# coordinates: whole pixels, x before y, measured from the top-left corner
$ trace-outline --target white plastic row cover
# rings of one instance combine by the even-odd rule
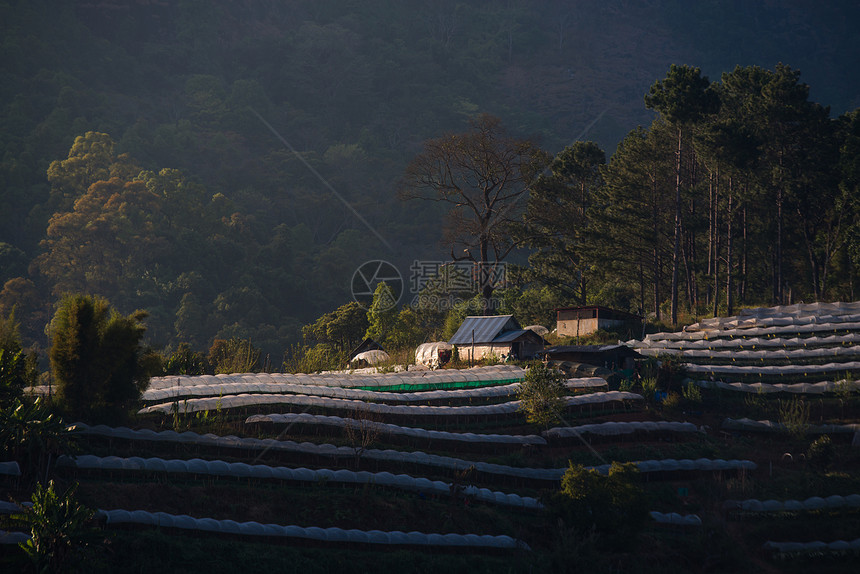
[[[0,545],[16,545],[27,542],[30,538],[30,535],[24,532],[9,532],[0,530]]]
[[[860,313],[856,313],[836,315],[830,314],[809,314],[797,315],[730,317],[722,317],[710,319],[685,327],[685,332],[715,331],[733,329],[779,327],[799,325],[822,324],[835,324],[855,322],[860,321]]]
[[[727,510],[739,510],[749,512],[794,512],[846,508],[860,508],[860,493],[845,496],[834,495],[826,498],[812,497],[802,501],[790,500],[781,501],[772,499],[763,501],[751,499],[741,501],[731,500],[725,501],[723,506]]]
[[[777,316],[786,315],[826,314],[839,315],[855,313],[860,313],[860,301],[855,301],[851,302],[825,302],[799,303],[790,305],[750,308],[739,310],[739,316],[766,316],[773,315]]]
[[[30,539],[30,534],[23,532],[18,532],[14,531],[10,532],[0,530],[0,545],[16,545],[25,542]],[[25,512],[27,507],[32,507],[32,503],[26,502],[20,504],[8,501],[0,500],[0,515],[16,514]]]
[[[701,526],[702,524],[701,518],[697,515],[693,514],[687,515],[681,515],[677,513],[663,513],[656,511],[650,511],[650,517],[656,522],[662,524],[668,524],[682,526]]]
[[[199,459],[190,460],[134,457],[126,458],[112,456],[102,457],[91,455],[80,455],[75,458],[61,456],[57,465],[82,469],[140,471],[266,479],[307,482],[328,482],[363,485],[368,484],[443,495],[450,493],[452,484],[404,474],[395,475],[387,472],[372,473],[363,471],[356,472],[344,469],[337,470],[323,469],[315,470],[304,468],[273,467],[266,465],[250,465],[238,462],[230,463],[219,460],[210,461]],[[484,502],[533,509],[543,508],[541,503],[535,498],[470,486],[464,489],[464,493]]]
[[[366,531],[351,529],[286,526],[248,522],[239,523],[231,520],[217,520],[210,518],[195,518],[185,515],[175,515],[159,512],[116,510],[99,510],[100,515],[105,517],[108,524],[135,524],[240,535],[282,537],[333,542],[343,542],[365,544],[439,546],[481,547],[515,549],[529,549],[525,543],[504,535],[499,536],[468,534],[427,534],[419,532],[404,533],[399,531],[385,532],[376,530]]]
[[[139,409],[138,414],[159,413],[165,415],[172,414],[176,408],[182,414],[203,411],[212,411],[250,406],[286,404],[301,406],[314,406],[331,409],[351,411],[363,411],[384,415],[421,416],[481,416],[511,414],[518,412],[520,408],[520,401],[511,401],[504,403],[489,405],[459,406],[409,405],[389,405],[355,400],[303,395],[255,394],[241,394],[214,398],[189,399],[179,403],[175,402],[161,403]],[[584,395],[565,397],[566,406],[576,406],[630,400],[644,400],[641,395],[623,391],[611,391]]]
[[[722,365],[700,365],[686,364],[685,369],[688,373],[707,374],[720,374],[775,375],[802,375],[832,373],[844,373],[850,371],[860,370],[860,362],[855,361],[840,363],[829,363],[822,365],[797,365],[775,366],[744,366]]]
[[[860,538],[849,541],[840,540],[828,543],[820,541],[806,542],[777,542],[769,541],[764,544],[764,549],[768,551],[773,551],[781,553],[820,553],[825,551],[834,552],[860,551]]]
[[[355,455],[354,449],[344,446],[340,447],[330,444],[300,443],[270,439],[241,438],[233,436],[219,437],[211,434],[201,435],[188,431],[180,434],[173,431],[154,432],[148,429],[134,430],[122,427],[115,429],[101,425],[90,427],[83,423],[77,423],[71,427],[81,433],[137,440],[164,441],[226,447],[237,447],[245,449],[270,449],[321,456],[338,457],[351,457]],[[368,459],[460,470],[472,467],[483,473],[549,481],[559,481],[567,469],[524,468],[483,462],[477,462],[439,455],[428,454],[420,451],[407,452],[391,450],[367,449],[362,456]],[[749,461],[699,459],[695,461],[669,459],[661,461],[644,461],[636,463],[642,472],[681,470],[710,470],[755,469],[755,464]],[[609,465],[603,465],[593,468],[604,475],[608,473]]]
[[[332,416],[318,415],[313,415],[306,413],[286,413],[282,414],[252,415],[245,420],[245,424],[260,423],[322,425],[341,427],[348,427],[360,428],[364,426],[374,429],[381,433],[392,435],[398,435],[424,439],[480,443],[523,445],[527,444],[536,445],[546,445],[546,440],[536,435],[508,435],[492,434],[458,433],[411,427],[406,427],[385,423]]]
[[[710,459],[701,458],[696,460],[684,459],[679,460],[669,459],[639,461],[635,463],[640,473],[657,472],[692,471],[754,470],[758,467],[754,462],[745,460],[736,460]],[[611,465],[607,464],[598,466],[593,468],[602,474],[607,475]]]
[[[515,395],[519,387],[519,383],[468,389],[459,389],[411,392],[407,393],[380,391],[373,391],[340,387],[331,387],[316,385],[303,385],[288,383],[267,383],[248,380],[240,383],[224,383],[208,385],[178,386],[161,389],[151,389],[144,392],[142,399],[152,401],[181,397],[197,397],[216,396],[256,392],[263,393],[288,393],[370,401],[409,402],[419,402],[448,399],[504,397]]]
[[[818,333],[833,333],[839,331],[860,331],[860,321],[853,322],[818,324],[810,324],[764,327],[741,328],[721,330],[690,332],[669,332],[646,335],[645,340],[650,341],[690,341],[740,337],[767,337],[804,335]]]
[[[853,316],[860,316],[860,302],[841,302],[831,303],[817,302],[808,304],[798,304],[786,306],[763,307],[743,309],[736,316],[707,318],[686,327],[684,331],[692,331],[712,329],[749,323],[755,321],[780,320],[793,320],[803,322],[816,322],[845,320]]]
[[[476,382],[490,382],[500,380],[523,379],[525,372],[522,368],[510,364],[459,370],[447,369],[436,371],[405,371],[397,373],[373,374],[338,373],[296,374],[284,373],[247,373],[191,376],[177,375],[151,378],[149,389],[159,389],[180,386],[206,385],[244,382],[283,383],[320,386],[353,387],[385,387],[405,385],[417,385]]]
[[[651,339],[627,341],[627,345],[636,349],[697,350],[718,350],[767,349],[812,348],[822,346],[836,346],[849,344],[860,343],[860,333],[850,333],[845,335],[816,336],[805,338],[761,338],[715,339],[685,340]]]
[[[604,379],[600,377],[585,377],[579,378],[566,379],[565,384],[566,388],[575,390],[580,389],[603,388],[608,386],[608,382]]]
[[[753,383],[749,384],[737,382],[709,381],[705,380],[694,380],[695,385],[708,389],[717,388],[734,391],[758,394],[762,393],[766,394],[784,392],[796,394],[810,394],[819,395],[836,392],[842,389],[860,391],[860,381],[825,381],[814,383],[797,383],[783,384]]]
[[[410,392],[409,393],[378,391],[315,385],[302,385],[291,383],[276,383],[254,380],[254,376],[246,376],[246,380],[236,383],[223,383],[203,385],[181,386],[146,390],[141,398],[146,401],[158,401],[183,397],[218,397],[226,395],[253,393],[283,394],[287,393],[381,402],[422,402],[436,400],[472,399],[504,397],[517,395],[521,383],[476,388]],[[585,389],[606,387],[608,382],[598,377],[568,379],[564,384],[571,389]]]
[[[683,350],[643,348],[639,349],[639,353],[647,356],[656,357],[663,355],[677,356],[683,359],[760,360],[765,361],[782,360],[799,361],[832,357],[836,358],[855,357],[860,356],[860,346],[852,346],[848,347],[836,347],[784,350],[725,350],[721,351],[707,350]]]
[[[634,433],[639,431],[654,432],[660,431],[675,432],[697,432],[698,429],[695,424],[687,422],[659,421],[647,421],[615,422],[611,421],[605,423],[581,425],[574,427],[556,427],[543,432],[543,436],[550,439],[573,438],[583,434],[592,434],[610,436]]]
[[[752,420],[747,418],[737,419],[727,418],[722,422],[721,427],[726,430],[756,431],[763,432],[784,432],[787,430],[784,424],[768,420]],[[807,432],[811,434],[825,434],[854,433],[860,431],[860,424],[846,424],[842,425],[828,424],[822,425],[809,425]]]
[[[18,503],[0,500],[0,513],[5,515],[19,513],[25,511],[25,507],[31,507],[32,503],[28,502],[24,502],[19,505]]]

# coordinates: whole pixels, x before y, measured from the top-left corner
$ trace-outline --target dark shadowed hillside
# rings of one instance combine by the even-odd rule
[[[399,202],[395,193],[404,168],[426,139],[465,128],[468,118],[483,112],[500,116],[513,134],[533,137],[553,156],[576,139],[593,140],[610,153],[627,132],[654,119],[642,97],[673,63],[694,65],[713,80],[736,66],[790,64],[812,88],[812,98],[840,114],[860,105],[860,81],[849,74],[859,43],[851,28],[860,13],[852,3],[839,2],[813,8],[807,3],[582,1],[497,2],[119,1],[0,2],[0,278],[3,310],[17,306],[29,339],[40,339],[51,304],[65,289],[99,291],[126,312],[141,306],[150,311],[148,336],[159,346],[187,339],[202,347],[213,337],[251,337],[273,353],[300,337],[300,326],[349,299],[349,280],[360,261],[386,259],[405,270],[414,259],[446,260],[448,252],[439,246],[442,206]],[[101,262],[79,262],[80,277],[74,278],[58,239],[63,232],[55,216],[74,213],[74,201],[99,179],[72,164],[49,177],[51,163],[68,159],[76,139],[90,132],[106,134],[114,146],[92,160],[127,185],[119,195],[144,202],[144,189],[159,196],[157,205],[143,206],[152,236],[130,236],[120,244],[91,245],[95,254],[113,253],[112,280],[96,281],[85,272]],[[301,162],[286,146],[301,152]]]

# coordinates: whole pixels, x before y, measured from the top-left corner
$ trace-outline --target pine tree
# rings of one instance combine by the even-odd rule
[[[364,338],[369,338],[384,346],[388,338],[392,336],[397,326],[398,312],[396,306],[397,301],[391,288],[384,282],[380,282],[377,286],[375,290],[371,306],[367,313],[368,327]]]
[[[662,117],[677,130],[677,143],[675,171],[675,219],[672,266],[671,309],[671,320],[674,325],[678,322],[678,277],[681,260],[682,214],[682,187],[686,184],[683,180],[683,160],[685,149],[685,135],[691,124],[699,120],[703,115],[716,111],[719,102],[714,92],[710,88],[709,78],[701,76],[700,69],[687,66],[672,65],[666,78],[653,84],[645,98],[646,107],[659,111]]]

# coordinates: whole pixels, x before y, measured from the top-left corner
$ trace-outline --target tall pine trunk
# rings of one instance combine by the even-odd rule
[[[653,242],[653,278],[654,308],[655,316],[658,321],[662,320],[660,305],[661,307],[661,294],[660,285],[662,281],[659,250],[659,239],[658,230],[659,226],[658,193],[658,184],[655,176],[652,180],[652,210]]]
[[[738,295],[739,304],[743,305],[746,301],[746,293],[748,262],[748,249],[747,251],[748,235],[747,210],[746,202],[744,202],[742,209],[742,251],[741,274],[741,278],[739,282]],[[748,192],[748,187],[744,189]]]
[[[781,185],[777,191],[777,231],[776,246],[774,266],[774,303],[780,306],[783,302],[783,284],[782,261],[783,218],[783,191]]]
[[[676,153],[676,174],[675,197],[675,222],[673,252],[672,271],[671,298],[671,321],[674,326],[678,321],[678,282],[680,259],[681,225],[681,172],[682,150],[682,130],[680,126],[678,129],[678,147]]]
[[[709,208],[708,250],[707,271],[706,275],[710,277],[716,273],[715,249],[716,219],[716,212],[718,177],[718,171],[716,175],[717,180],[715,185],[715,174],[712,170],[709,174]],[[712,290],[709,284],[706,296],[706,305],[711,305],[716,293]]]
[[[730,175],[729,181],[727,220],[727,242],[726,265],[726,294],[727,316],[733,316],[733,221],[734,217],[733,210],[733,179]]]

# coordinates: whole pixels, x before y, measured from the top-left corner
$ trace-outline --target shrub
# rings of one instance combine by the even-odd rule
[[[808,404],[803,399],[793,398],[787,401],[780,400],[779,405],[779,422],[784,425],[786,431],[792,438],[803,438],[806,434],[809,428],[810,408]]]
[[[698,404],[702,402],[702,396],[701,391],[698,386],[691,381],[687,381],[689,382],[682,388],[682,392],[684,399],[691,403],[695,403]]]
[[[657,384],[660,389],[667,391],[673,390],[681,386],[682,382],[686,377],[686,372],[681,361],[679,356],[669,355],[663,355],[659,357],[659,366],[657,370]]]
[[[679,408],[681,404],[681,395],[671,390],[665,397],[662,402],[664,408],[669,410],[673,410]]]
[[[246,340],[232,338],[228,340],[215,339],[209,351],[208,360],[214,370],[215,374],[248,373],[259,371],[259,363],[260,351],[252,345],[250,339]]]
[[[807,452],[807,459],[809,463],[818,468],[824,470],[831,464],[834,455],[832,441],[828,435],[823,435],[812,442]]]
[[[5,318],[0,315],[0,407],[14,403],[16,399],[21,397],[24,387],[34,385],[38,379],[37,356],[35,352],[25,353],[22,347],[19,332],[19,326],[14,317],[14,313]]]
[[[571,527],[583,532],[593,529],[611,545],[621,542],[628,543],[639,532],[647,519],[647,500],[644,492],[638,483],[639,472],[634,464],[613,462],[606,477],[602,476],[595,470],[571,463],[562,479],[561,490],[549,497],[547,509],[561,519],[566,527]]]
[[[321,343],[312,347],[295,345],[287,349],[284,354],[283,371],[293,373],[311,373],[341,368],[346,363],[347,351],[336,349],[333,345]]]
[[[838,398],[844,401],[850,399],[855,393],[854,381],[853,376],[850,372],[847,372],[844,379],[836,383],[834,390]]]
[[[202,353],[192,351],[188,343],[182,342],[177,349],[164,359],[162,363],[163,375],[203,375],[206,371],[206,360]]]
[[[653,377],[648,377],[643,379],[641,383],[642,389],[642,394],[646,401],[650,402],[654,399],[657,389],[657,379]]]
[[[57,493],[52,480],[46,488],[38,483],[32,497],[33,505],[23,517],[29,525],[31,538],[20,545],[34,564],[37,572],[64,572],[68,566],[81,558],[81,553],[92,536],[92,530],[89,524],[94,515],[93,511],[80,504],[75,498],[76,484],[61,494]]]
[[[69,450],[72,435],[66,430],[66,425],[60,417],[50,412],[50,408],[42,399],[37,399],[32,402],[23,402],[19,400],[5,408],[0,408],[0,451],[11,459],[21,462],[26,474],[36,473],[40,476],[49,465],[52,457]]]
[[[757,392],[752,394],[746,393],[745,394],[743,403],[753,417],[769,416],[768,414],[771,409],[767,399],[763,390],[760,387]]]
[[[539,362],[529,367],[518,391],[518,398],[521,402],[520,411],[525,413],[528,422],[548,428],[552,424],[560,420],[565,404],[563,398],[567,392],[564,385],[565,377],[559,370],[543,363]]]

